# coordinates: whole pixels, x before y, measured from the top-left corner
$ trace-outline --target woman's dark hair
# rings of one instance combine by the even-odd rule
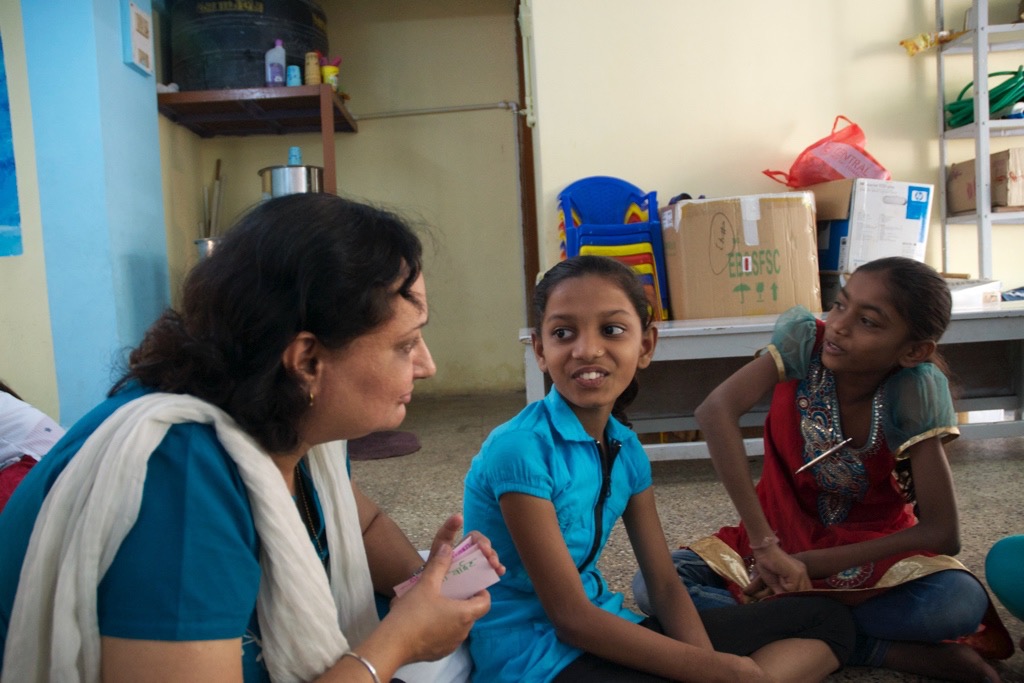
[[[308,331],[327,347],[338,349],[390,319],[395,294],[414,301],[410,289],[422,270],[422,242],[401,219],[391,213],[329,194],[293,194],[264,201],[246,213],[216,245],[211,255],[199,262],[186,277],[180,311],[168,310],[150,327],[140,345],[129,355],[127,371],[111,391],[111,395],[133,380],[160,391],[191,394],[225,410],[269,452],[286,451],[298,444],[297,421],[310,404],[307,390],[282,366],[282,352],[300,331]]]
[[[17,399],[22,400],[20,396],[11,388],[7,384],[0,380],[0,391],[1,391],[10,395]]]
[[[950,290],[944,279],[930,266],[907,257],[886,257],[869,262],[859,267],[856,272],[877,273],[886,276],[890,302],[909,328],[911,339],[915,341],[939,341],[950,323],[952,303]],[[904,458],[897,463],[894,471],[908,502],[916,504],[916,499],[909,458]],[[945,361],[936,350],[927,360],[935,365],[947,376],[951,374]]]
[[[551,293],[559,284],[572,279],[587,276],[596,276],[606,278],[621,289],[635,309],[641,321],[642,329],[647,330],[652,320],[652,312],[642,284],[634,271],[626,265],[609,257],[590,255],[581,255],[561,261],[547,271],[534,290],[533,301],[533,313],[536,335],[542,335],[541,329]],[[623,424],[630,426],[625,410],[637,396],[639,389],[639,380],[635,376],[615,402],[612,413]]]

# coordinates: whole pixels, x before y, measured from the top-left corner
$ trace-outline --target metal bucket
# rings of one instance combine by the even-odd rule
[[[262,179],[262,191],[264,199],[298,193],[316,193],[323,192],[323,167],[296,165],[265,167],[258,172]]]
[[[194,240],[197,248],[199,259],[202,260],[208,257],[212,254],[220,240],[220,237],[212,237],[208,238],[202,238]]]

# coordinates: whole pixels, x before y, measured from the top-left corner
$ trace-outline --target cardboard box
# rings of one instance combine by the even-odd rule
[[[1001,281],[992,279],[975,279],[945,278],[951,292],[953,310],[958,310],[978,308],[997,303],[1001,301]]]
[[[950,288],[953,311],[978,308],[997,303],[1001,301],[1001,281],[990,279],[974,279],[945,277],[945,281]],[[822,296],[822,310],[828,310],[836,299],[840,290],[846,283],[848,279],[848,274],[835,271],[819,271]]]
[[[815,243],[814,198],[812,194],[791,192],[715,199],[687,200],[663,208],[661,213],[671,314],[674,319],[687,319],[776,314],[798,304],[818,313],[821,304]]]
[[[851,272],[864,263],[887,256],[904,256],[923,262],[925,251],[934,186],[927,184],[858,178],[833,181],[811,186],[805,189],[814,193],[817,210],[817,228],[818,260],[821,270]]]
[[[992,153],[990,157],[991,189],[991,207],[1024,207],[1024,148],[1013,148],[1004,151]],[[953,214],[976,211],[976,194],[975,159],[950,165],[946,186],[948,213]]]
[[[829,310],[834,302],[838,297],[840,289],[846,285],[847,274],[836,271],[820,271],[819,275],[821,291],[821,303],[823,312]]]

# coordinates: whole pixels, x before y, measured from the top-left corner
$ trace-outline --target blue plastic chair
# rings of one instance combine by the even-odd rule
[[[634,204],[648,211],[649,220],[657,220],[657,207],[656,192],[645,193],[637,187],[623,180],[607,176],[593,176],[572,182],[558,195],[559,203],[568,218],[570,214],[569,207],[575,210],[583,224],[610,225],[625,223],[625,215],[630,205]]]
[[[605,245],[650,242],[654,250],[659,292],[663,311],[669,311],[663,244],[656,192],[644,192],[639,188],[623,180],[607,176],[592,176],[573,182],[558,195],[559,208],[564,220],[564,250],[567,258],[579,254],[581,244]],[[647,221],[626,223],[627,215],[637,210],[647,214]]]

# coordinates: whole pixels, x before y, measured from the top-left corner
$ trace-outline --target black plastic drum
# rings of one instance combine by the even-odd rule
[[[173,0],[170,9],[171,60],[171,79],[183,90],[233,89],[265,86],[265,54],[274,44],[275,39],[282,39],[288,65],[304,66],[306,52],[319,51],[325,56],[329,55],[326,17],[319,4],[310,0]]]

